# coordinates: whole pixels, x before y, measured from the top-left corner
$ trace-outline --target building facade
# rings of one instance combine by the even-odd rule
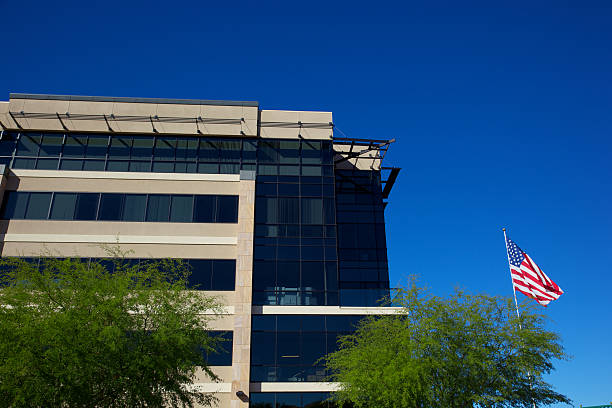
[[[330,405],[324,401],[337,385],[325,382],[326,371],[318,359],[335,349],[337,336],[351,331],[355,323],[365,315],[392,313],[397,311],[378,302],[390,292],[383,210],[399,169],[383,167],[382,160],[392,140],[371,140],[334,137],[331,112],[262,110],[256,102],[211,101],[12,94],[8,102],[0,102],[0,182],[1,215],[0,250],[2,256],[37,257],[43,248],[68,256],[99,258],[105,256],[99,244],[119,244],[137,259],[169,257],[186,259],[194,270],[190,282],[205,292],[218,296],[226,305],[224,315],[213,322],[213,329],[228,340],[227,353],[210,357],[209,361],[223,382],[211,384],[202,376],[196,386],[219,395],[221,407],[310,407]]]

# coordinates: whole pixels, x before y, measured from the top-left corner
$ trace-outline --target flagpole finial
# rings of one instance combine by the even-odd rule
[[[503,226],[502,229],[505,233],[506,230],[505,226],[504,228]]]

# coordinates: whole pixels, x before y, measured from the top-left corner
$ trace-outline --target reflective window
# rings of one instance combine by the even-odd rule
[[[210,335],[218,339],[217,348],[217,352],[215,353],[210,352],[205,354],[205,358],[209,366],[232,366],[233,336],[233,331],[209,331]]]
[[[77,199],[77,193],[55,193],[54,195],[53,202],[50,215],[50,219],[68,220],[72,220],[74,216]]]
[[[49,213],[49,209],[52,193],[29,193],[29,199],[28,204],[25,215],[25,219],[47,219]]]
[[[14,192],[5,192],[4,194],[2,216],[3,219],[21,219],[25,218],[26,208],[27,210],[27,204],[29,197],[29,192]]]
[[[147,212],[146,221],[161,222],[166,222],[169,220],[170,200],[170,195],[149,195],[148,197]]]
[[[130,195],[125,195],[122,219],[124,221],[145,221],[145,216],[146,202],[147,196],[143,194],[128,194]]]
[[[238,196],[230,196],[222,195],[217,197],[217,213],[216,222],[225,223],[230,223],[237,222],[238,206]]]
[[[124,194],[110,193],[102,193],[101,195],[99,212],[98,217],[99,220],[108,221],[118,221],[122,219],[122,210],[124,205],[123,201],[125,196]]]
[[[95,220],[96,218],[98,203],[100,194],[96,193],[79,193],[77,199],[75,215],[74,220]]]
[[[214,216],[216,209],[216,200],[214,196],[210,195],[206,196],[196,196],[194,206],[194,214],[193,216],[194,222],[207,223],[214,222]]]
[[[171,199],[171,203],[170,222],[192,222],[193,216],[193,207],[194,197],[191,195],[173,195]]]

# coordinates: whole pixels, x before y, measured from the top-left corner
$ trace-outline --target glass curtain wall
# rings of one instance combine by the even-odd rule
[[[334,175],[332,143],[327,141],[291,140],[259,140],[255,216],[255,237],[253,283],[253,303],[258,305],[338,305],[337,270],[336,213],[334,193]]]

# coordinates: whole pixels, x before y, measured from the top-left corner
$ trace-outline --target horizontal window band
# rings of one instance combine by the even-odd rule
[[[149,236],[127,235],[88,235],[66,234],[19,234],[10,233],[6,234],[0,234],[0,241],[5,242],[37,242],[60,243],[81,243],[136,244],[205,245],[237,245],[237,237],[214,237],[192,236]]]

